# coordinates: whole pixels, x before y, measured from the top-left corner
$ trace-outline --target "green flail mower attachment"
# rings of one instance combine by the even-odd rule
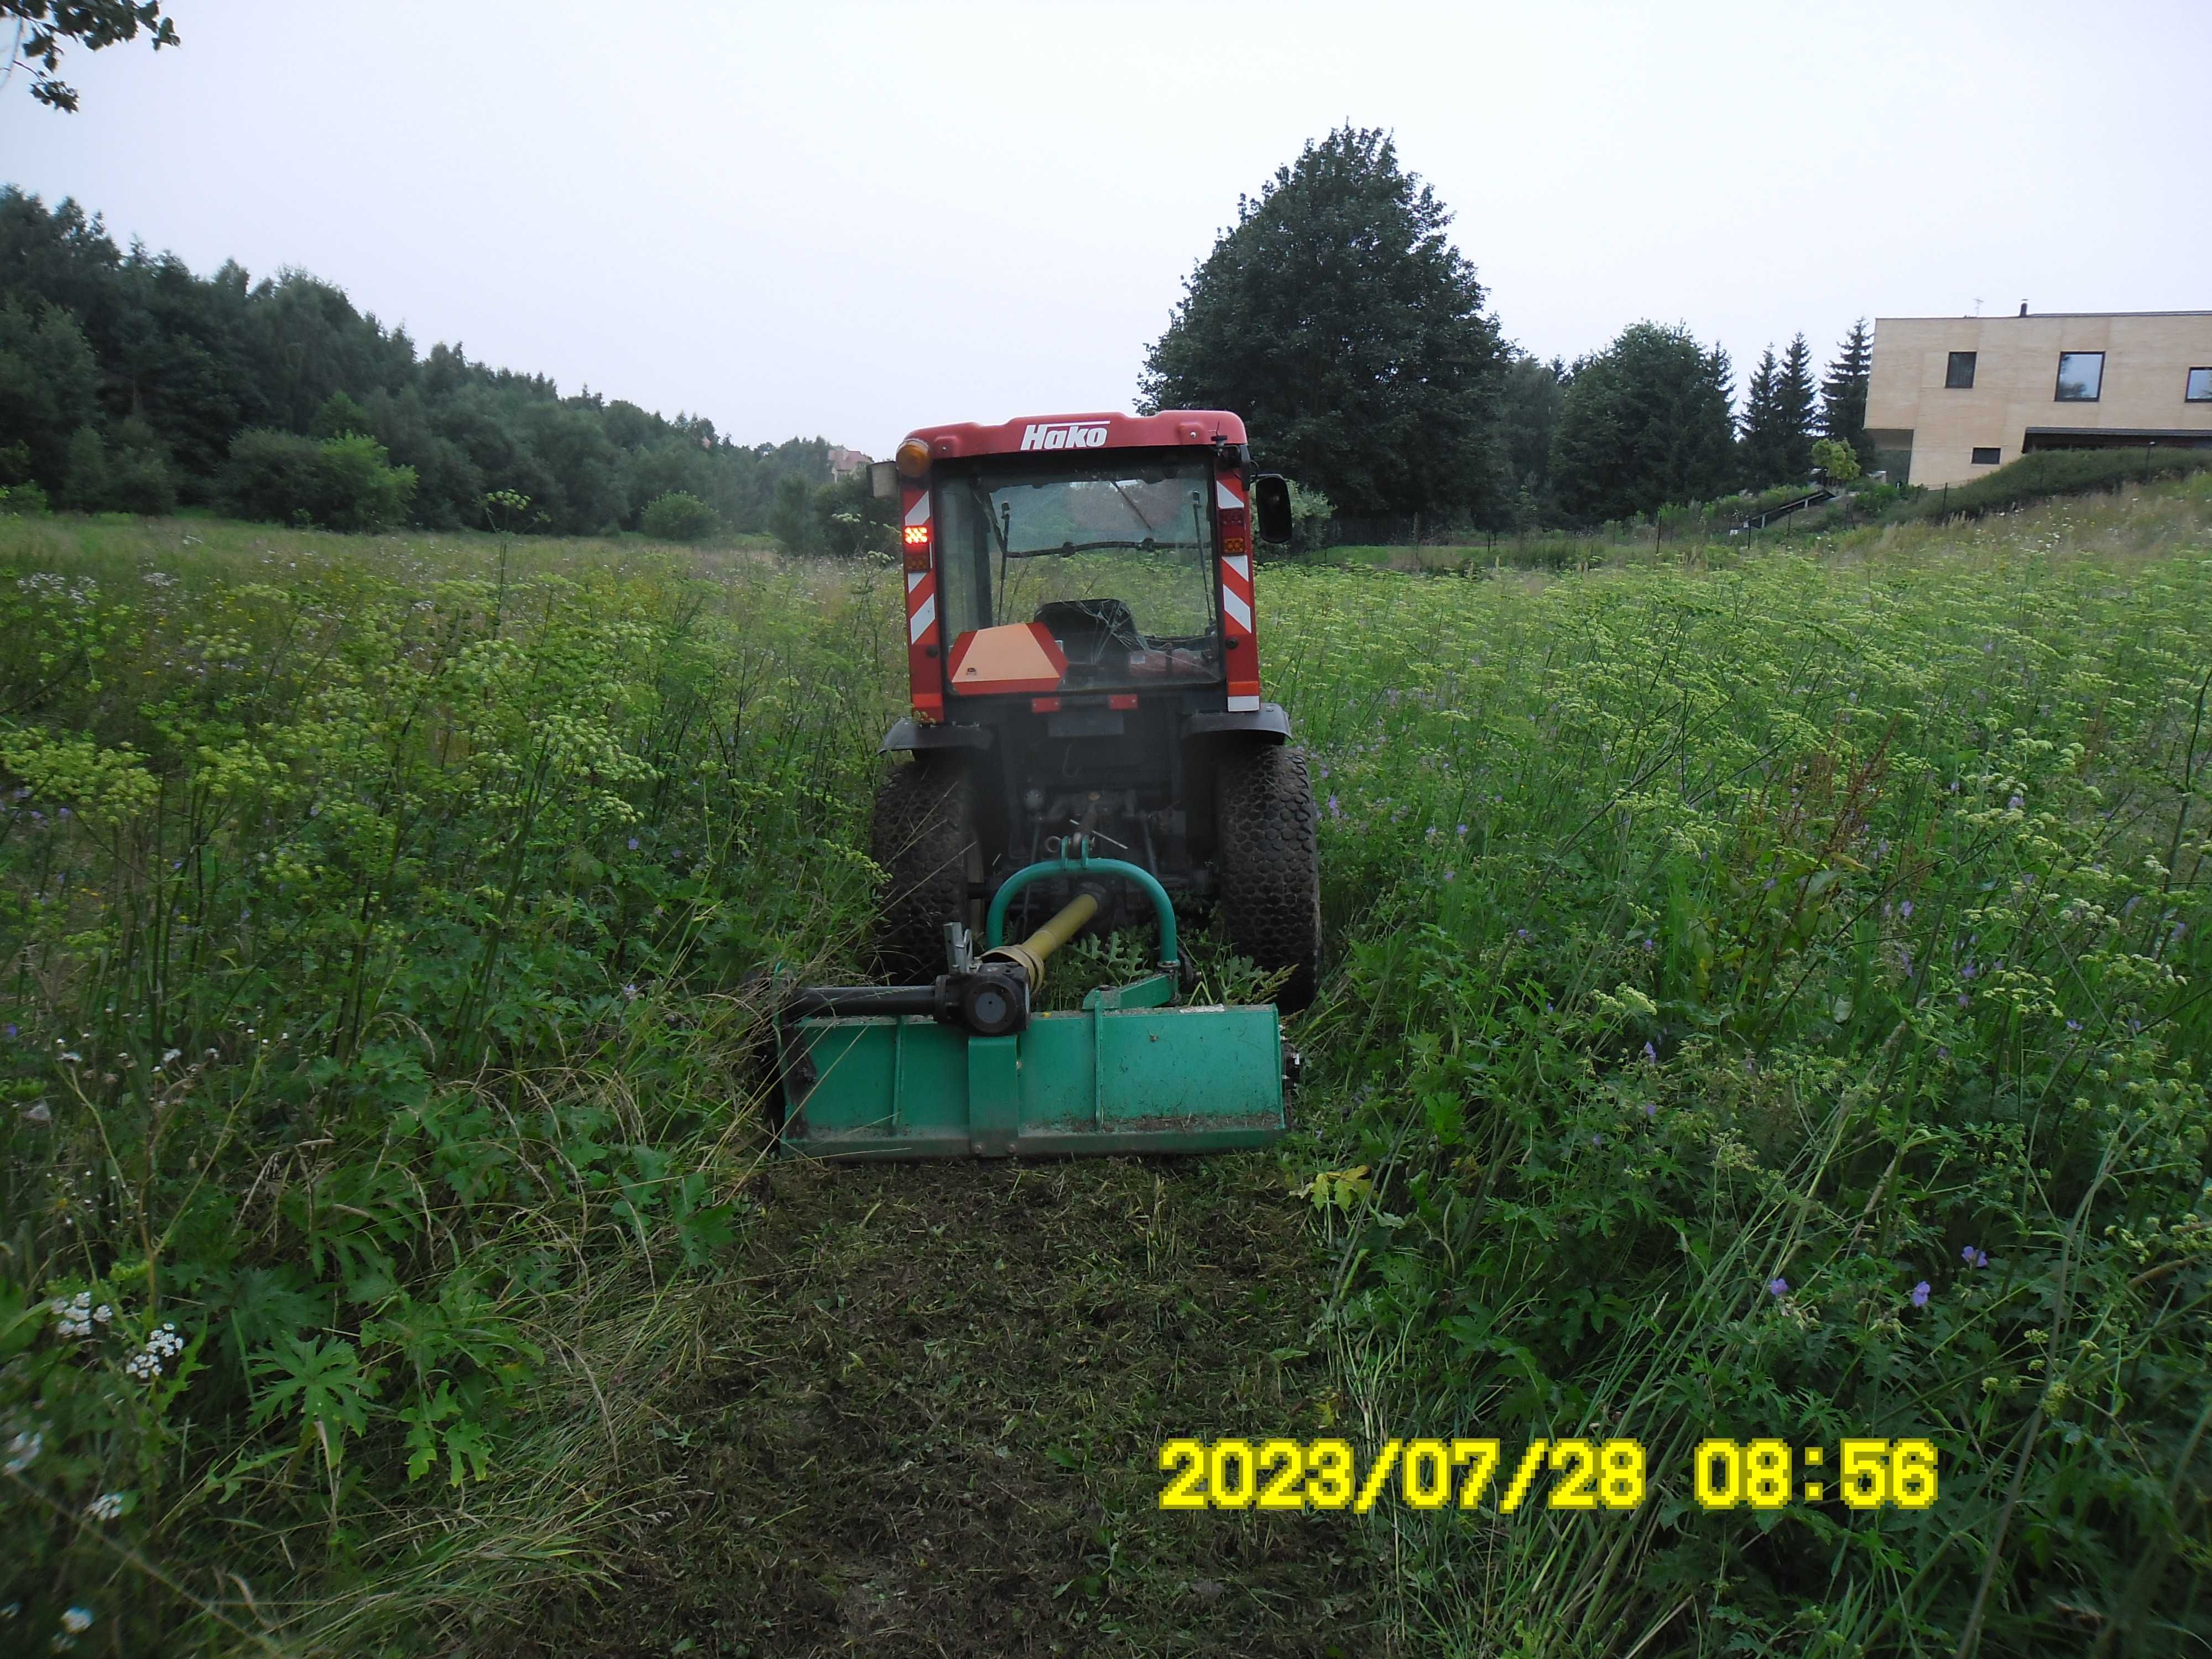
[[[781,1147],[790,1153],[842,1159],[1195,1153],[1268,1146],[1285,1133],[1285,1090],[1297,1066],[1273,1006],[1176,1007],[1180,969],[1174,912],[1165,890],[1148,871],[1123,860],[1090,858],[1086,847],[1014,872],[1000,888],[988,913],[986,953],[975,958],[964,927],[948,926],[948,972],[927,986],[796,988],[784,1000],[775,1026]],[[1160,927],[1160,971],[1127,985],[1091,991],[1079,1012],[1030,1013],[1030,992],[1042,981],[1046,959],[1097,913],[1097,895],[1083,891],[1020,945],[1002,944],[1009,902],[1030,882],[1048,878],[1079,887],[1110,878],[1132,882],[1152,898]]]

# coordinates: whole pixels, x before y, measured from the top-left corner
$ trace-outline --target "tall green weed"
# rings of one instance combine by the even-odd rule
[[[1273,672],[1316,757],[1328,915],[1345,956],[1303,1041],[1352,1108],[1334,1160],[1370,1165],[1376,1184],[1344,1238],[1334,1333],[1359,1419],[1374,1432],[1639,1437],[1652,1454],[1653,1497],[1632,1515],[1405,1519],[1407,1618],[1424,1647],[1464,1653],[2177,1651],[2212,1634],[2201,1595],[2212,1482],[2207,1103],[2212,566],[2198,514],[2193,546],[2132,568],[2055,555],[2034,536],[1902,561],[1772,555],[1715,573],[1647,568],[1550,584],[1372,583],[1285,570],[1268,585]],[[1690,1449],[1707,1434],[1835,1448],[1840,1437],[1931,1436],[1941,1451],[1942,1499],[1929,1510],[1854,1513],[1833,1503],[1709,1515],[1691,1501]]]
[[[741,1222],[752,969],[836,955],[863,925],[872,872],[856,851],[890,658],[867,592],[753,563],[710,571],[651,556],[521,564],[480,538],[436,549],[274,534],[211,557],[174,525],[40,531],[0,544],[1,937],[0,1118],[0,1443],[6,1445],[0,1604],[40,1642],[80,1613],[118,1651],[183,1641],[348,1646],[412,1632],[569,1565],[601,1504],[547,1492],[596,1480],[593,1448],[551,1445],[590,1394],[611,1423],[598,1368],[635,1367],[635,1341],[593,1358],[582,1334],[629,1302],[637,1331],[655,1330],[668,1279],[713,1261]]]

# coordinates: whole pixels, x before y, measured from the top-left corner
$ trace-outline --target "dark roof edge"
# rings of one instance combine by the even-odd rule
[[[1934,322],[1972,321],[1981,322],[2102,318],[2212,317],[2212,309],[2198,310],[2155,311],[2047,312],[2031,312],[2023,316],[2009,313],[1996,313],[1986,316],[1939,316],[1921,315],[1876,316],[1874,319],[1876,324],[1886,321],[1924,321]]]

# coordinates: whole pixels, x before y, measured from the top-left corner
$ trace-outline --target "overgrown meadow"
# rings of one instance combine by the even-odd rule
[[[1925,538],[1876,532],[1804,555],[1745,551],[1730,568],[1644,570],[1548,584],[1355,583],[1276,574],[1273,672],[1318,760],[1339,973],[1304,1037],[1344,1096],[1351,1179],[1316,1188],[1339,1251],[1332,1328],[1355,1424],[1370,1434],[1636,1437],[1650,1451],[1650,1497],[1625,1521],[1576,1514],[1393,1518],[1415,1646],[1464,1653],[2187,1651],[2212,1636],[2203,1575],[2212,1562],[2207,1154],[2212,734],[2212,491],[2201,483],[2129,505],[2061,507]],[[1929,1508],[1856,1513],[1834,1502],[1708,1515],[1692,1501],[1691,1455],[1707,1435],[1811,1445],[1925,1435],[1940,1449],[1941,1498]]]
[[[5,1255],[0,1266],[0,1439],[6,1443],[5,1599],[40,1642],[76,1609],[97,1620],[87,1642],[142,1651],[160,1631],[192,1630],[206,1644],[359,1649],[410,1635],[572,1565],[598,1512],[621,1501],[606,1455],[648,1371],[685,1340],[678,1278],[708,1266],[744,1219],[735,1183],[758,1147],[744,1099],[755,968],[849,955],[868,910],[864,810],[884,714],[878,595],[741,555],[720,569],[609,546],[352,539],[186,521],[149,526],[0,520],[5,549],[1,924],[7,936]]]
[[[1310,1061],[1282,1201],[1310,1205],[1335,1388],[1310,1408],[1359,1435],[1636,1436],[1650,1449],[1650,1496],[1626,1515],[1375,1512],[1390,1571],[1376,1589],[1401,1650],[1474,1653],[2184,1651],[2206,1642],[2212,1236],[2206,1229],[2212,493],[2203,480],[1950,529],[1890,529],[1773,549],[1700,549],[1556,580],[1272,568],[1261,579],[1267,671],[1316,762],[1333,970],[1295,1036]],[[6,934],[4,1254],[0,1254],[1,1603],[29,1644],[297,1652],[454,1646],[546,1587],[588,1581],[626,1495],[621,1449],[641,1399],[702,1346],[700,1288],[726,1272],[761,1145],[750,1052],[772,964],[850,972],[863,956],[872,872],[860,856],[877,737],[896,705],[897,588],[869,570],[602,544],[325,537],[221,524],[0,520],[0,928]],[[1689,1454],[1709,1433],[1812,1443],[1926,1434],[1941,1450],[1941,1498],[1926,1510],[1697,1509]]]

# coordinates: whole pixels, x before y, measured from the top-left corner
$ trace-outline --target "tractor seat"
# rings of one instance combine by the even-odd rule
[[[1136,625],[1128,605],[1117,598],[1049,601],[1039,606],[1032,620],[1045,626],[1060,643],[1072,665],[1096,666],[1102,662],[1109,650],[1129,652],[1146,650],[1148,643]]]

